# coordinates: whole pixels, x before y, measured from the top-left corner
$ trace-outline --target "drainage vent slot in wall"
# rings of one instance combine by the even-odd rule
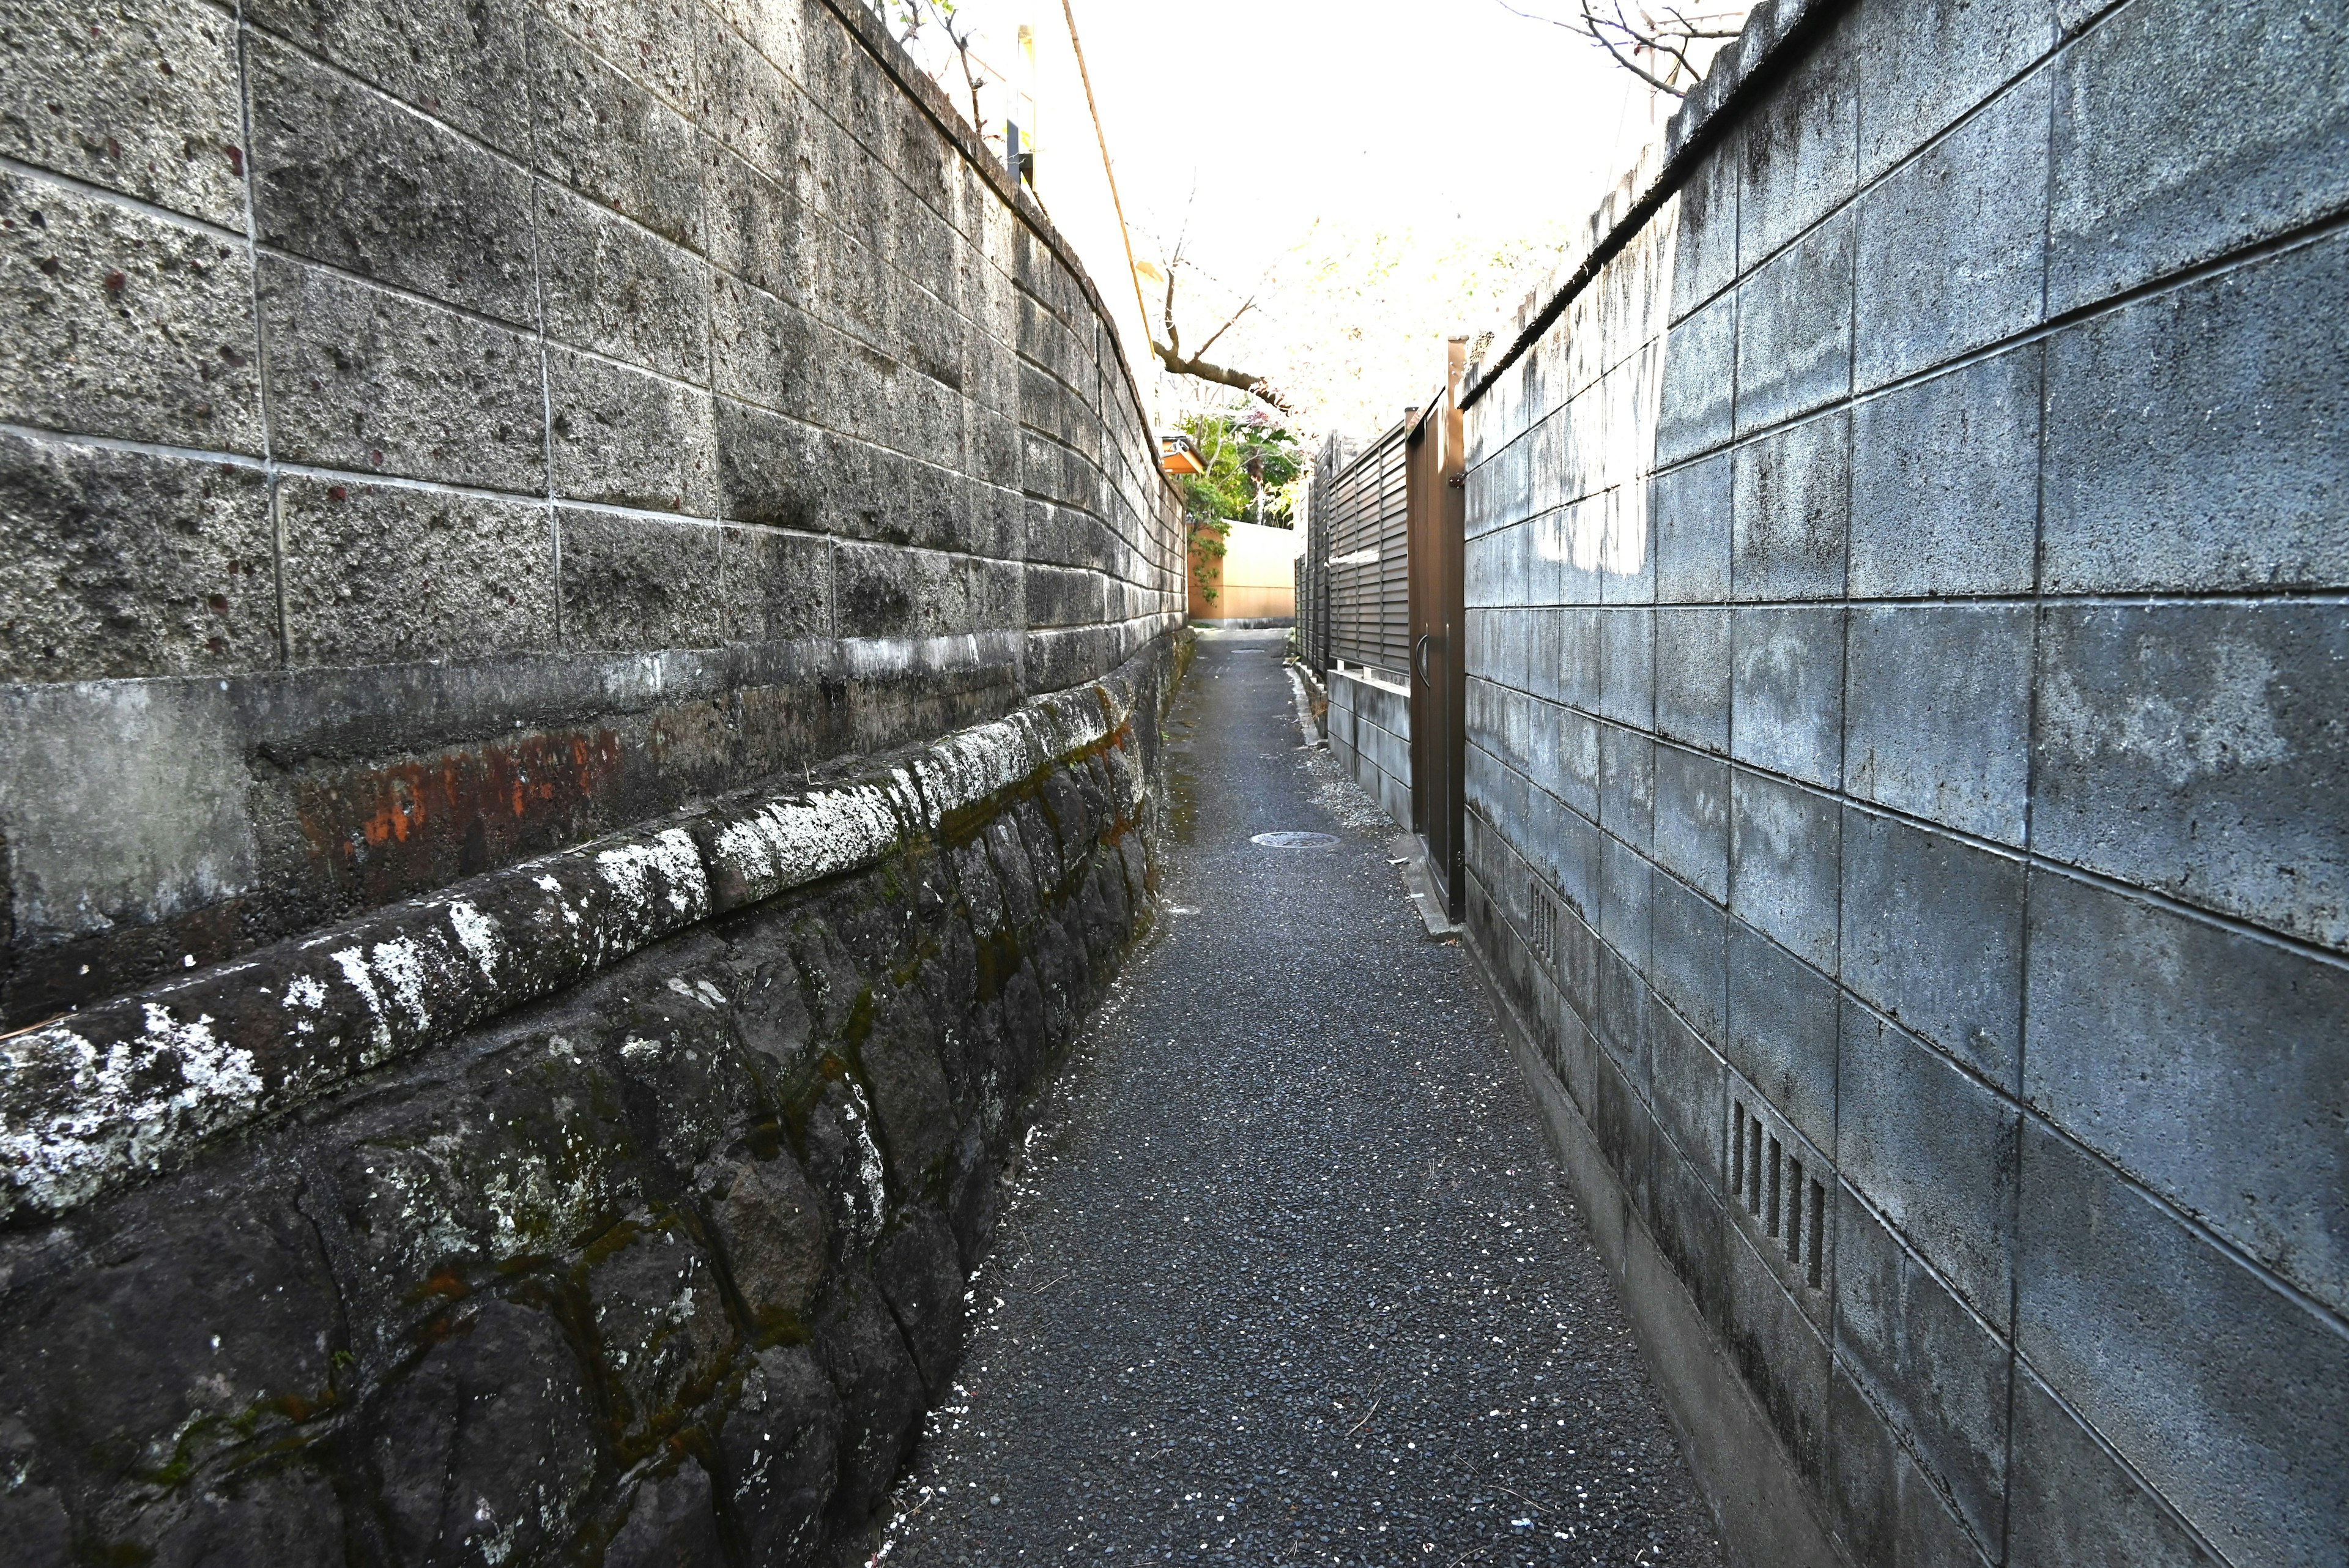
[[[1557,966],[1557,929],[1559,919],[1556,899],[1538,876],[1528,877],[1528,901],[1527,941],[1536,959],[1554,972]]]
[[[1733,1101],[1731,1191],[1750,1215],[1760,1220],[1765,1236],[1782,1241],[1785,1259],[1801,1272],[1809,1287],[1819,1288],[1823,1284],[1826,1187],[1816,1176],[1807,1178],[1805,1166],[1743,1101]]]

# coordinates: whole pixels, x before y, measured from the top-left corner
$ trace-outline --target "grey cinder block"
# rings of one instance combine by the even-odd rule
[[[1724,1292],[1713,1325],[1746,1384],[1757,1398],[1769,1423],[1804,1476],[1815,1485],[1824,1479],[1828,1460],[1826,1403],[1830,1359],[1828,1343],[1781,1284],[1774,1265],[1758,1255],[1744,1228],[1733,1224],[1725,1246]]]
[[[2033,587],[2040,497],[2041,346],[2034,343],[1857,403],[1854,409],[1849,591],[1854,597],[2026,594]]]
[[[2336,808],[2349,780],[2349,736],[2338,721],[2338,696],[2349,677],[2349,625],[2334,607],[2282,602],[2251,605],[2215,602],[2156,606],[2058,606],[2043,611],[2033,808],[2033,846],[2047,854],[2329,946],[2349,946],[2349,818]]]
[[[2044,586],[2062,592],[2205,591],[2222,588],[2338,588],[2349,583],[2349,239],[2338,235],[2080,322],[2048,340]]]
[[[704,138],[699,144],[709,261],[753,286],[805,306],[814,295],[817,250],[814,235],[810,233],[812,211],[792,181],[777,179],[753,167],[715,140]]]
[[[2335,965],[2055,873],[2033,873],[2024,1095],[2031,1106],[2221,1231],[2261,1262],[2338,1312],[2349,1308],[2349,1220],[2339,1199],[2349,1183],[2349,1153],[2332,1131],[2349,1118],[2349,975]]]
[[[1728,763],[1669,745],[1658,746],[1655,763],[1654,846],[1657,861],[1720,905],[1727,902],[1730,797]]]
[[[1600,658],[1600,700],[1598,711],[1602,716],[1645,730],[1654,723],[1654,610],[1623,607],[1598,610]]]
[[[1739,760],[1831,788],[1840,780],[1844,763],[1845,611],[1836,607],[1747,607],[1735,611],[1732,753]]]
[[[1652,878],[1651,978],[1660,996],[1707,1042],[1726,1042],[1727,999],[1726,912],[1671,876],[1658,875]]]
[[[2180,1516],[2127,1468],[2024,1366],[2016,1368],[2013,1392],[2012,1485],[2008,1499],[2010,1563],[2019,1568],[2216,1568],[2220,1560],[2212,1556]]]
[[[1850,613],[1846,701],[1845,778],[1850,794],[1992,839],[2020,846],[2024,836],[2028,782],[2033,612],[2027,606],[1856,607]]]
[[[2248,3],[2202,7],[2179,0],[2127,6],[2064,52],[2056,67],[2048,308],[2059,312],[2302,224],[2349,203],[2349,162],[2336,155],[2349,127],[2349,98],[2339,89],[2349,43],[2317,13]]]
[[[274,452],[282,459],[365,473],[378,472],[543,494],[545,485],[544,404],[538,345],[533,337],[316,268],[264,257],[261,275],[260,317],[267,348]]]
[[[1854,46],[1857,67],[1858,175],[1865,182],[1943,130],[2055,45],[2057,18],[2044,0],[1863,0]]]
[[[2049,87],[2044,74],[2019,84],[1867,192],[1858,202],[1854,387],[1864,389],[1935,365],[2028,328],[2040,319],[2044,286]]]
[[[576,37],[588,41],[638,83],[670,104],[682,109],[690,104],[695,85],[693,68],[697,56],[709,46],[696,28],[678,26],[675,15],[625,0],[566,0],[561,7],[550,10],[557,24]],[[729,5],[726,9],[740,16],[740,5]]]
[[[1654,452],[1657,464],[1671,463],[1724,444],[1732,434],[1740,291],[1726,294],[1669,329],[1661,349],[1663,366]]]
[[[347,483],[290,475],[278,483],[277,503],[284,539],[288,657],[293,664],[342,666],[548,649],[555,643],[555,568],[552,521],[545,503],[505,502],[401,486]]]
[[[1860,1389],[1845,1365],[1839,1362],[1833,1372],[1829,1397],[1826,1491],[1845,1548],[1859,1562],[1947,1564],[1972,1568],[1991,1562],[1951,1511],[1941,1485],[1894,1436],[1887,1416]]]
[[[1740,129],[1744,167],[1738,207],[1740,266],[1748,269],[1845,201],[1853,190],[1857,169],[1855,99],[1859,71],[1852,24],[1847,16],[1795,59],[1785,79],[1757,103]]]
[[[1738,197],[1744,165],[1743,153],[1734,132],[1699,162],[1679,191],[1675,210],[1671,276],[1669,281],[1670,317],[1675,322],[1727,287],[1738,272]]]
[[[1702,1178],[1705,1190],[1718,1194],[1724,1183],[1721,1164],[1725,1145],[1725,1071],[1723,1058],[1674,1012],[1651,1004],[1650,1038],[1651,1091],[1659,1127],[1679,1157],[1690,1162]]]
[[[1973,1542],[1996,1545],[2004,1530],[2011,1350],[1985,1323],[1958,1300],[1861,1202],[1845,1201],[1838,1210],[1836,1345],[1838,1368],[1847,1373],[1924,1459],[1926,1470],[1947,1488]]]
[[[1723,753],[1729,749],[1733,618],[1729,609],[1663,607],[1656,611],[1656,732],[1711,751]]]
[[[1741,919],[1733,919],[1728,930],[1728,1059],[1800,1133],[1824,1151],[1835,1148],[1837,1045],[1837,994],[1834,984]]]
[[[1727,454],[1719,454],[1656,474],[1647,481],[1654,536],[1656,595],[1659,603],[1718,603],[1730,598],[1732,524],[1732,458]]]
[[[1837,1168],[1989,1324],[2002,1330],[2007,1322],[2011,1284],[2010,1238],[2019,1112],[2009,1101],[1909,1034],[1846,998],[1838,1049]]]
[[[1847,209],[1832,217],[1752,275],[1737,289],[1735,429],[1741,433],[1800,415],[1848,395],[1851,385],[1852,326],[1851,316],[1855,244],[1852,214]]]
[[[1841,980],[1852,992],[2009,1093],[2019,1093],[2025,875],[2023,862],[1888,816],[1846,808],[1842,825]]]
[[[1569,805],[1596,822],[1600,815],[1600,733],[1605,725],[1575,710],[1553,707],[1547,711],[1556,726],[1554,736],[1558,770],[1547,784]]]
[[[2033,1368],[2233,1562],[2323,1561],[2349,1532],[2349,1497],[2333,1482],[2349,1464],[2349,1438],[2333,1414],[2349,1394],[2349,1339],[2193,1231],[2110,1169],[2033,1118],[2024,1118],[2017,1245],[2017,1345]]]
[[[1600,821],[1605,829],[1645,855],[1652,843],[1654,799],[1655,743],[1648,732],[1610,725],[1599,728],[1599,772]]]
[[[1550,832],[1537,835],[1527,846],[1528,853],[1544,865],[1570,908],[1590,922],[1599,919],[1600,835],[1596,826],[1567,805],[1560,805],[1545,790],[1536,792],[1536,800],[1542,809],[1542,821],[1549,824]]]
[[[1734,452],[1733,580],[1736,600],[1839,599],[1845,592],[1847,548],[1851,501],[1852,419],[1848,410],[1837,410],[1740,445]]]
[[[1652,869],[1649,862],[1621,840],[1602,831],[1600,837],[1599,933],[1633,971],[1644,975],[1650,965]]]
[[[1730,907],[1733,910],[1831,975],[1837,971],[1840,810],[1829,798],[1736,768],[1731,777]]]

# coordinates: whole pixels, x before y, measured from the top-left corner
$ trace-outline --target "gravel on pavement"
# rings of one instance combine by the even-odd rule
[[[1157,934],[1135,955],[1046,1099],[986,1265],[972,1282],[972,1337],[953,1401],[935,1415],[876,1545],[891,1568],[1056,1562],[1477,1565],[1719,1563],[1713,1528],[1465,951],[1428,939],[1385,847],[1393,828],[1299,732],[1278,633],[1206,633],[1169,729],[1175,794]],[[1323,847],[1261,847],[1251,836],[1287,829],[1335,834]]]

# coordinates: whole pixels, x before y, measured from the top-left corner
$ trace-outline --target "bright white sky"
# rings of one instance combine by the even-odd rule
[[[1195,268],[1177,301],[1190,351],[1284,257],[1278,288],[1211,351],[1219,361],[1277,376],[1308,404],[1307,425],[1377,428],[1442,369],[1442,333],[1496,327],[1515,303],[1515,256],[1546,268],[1565,225],[1578,227],[1671,109],[1580,36],[1486,0],[1072,0],[1137,260],[1164,261],[1186,221],[1185,260]],[[973,28],[978,57],[1014,82],[1029,78],[1015,39],[1023,22],[1036,40],[1031,103],[1017,110],[1036,141],[1040,196],[1095,279],[1165,423],[1199,400],[1228,401],[1232,393],[1154,374],[1059,0],[958,0],[957,23]],[[932,26],[915,50],[961,106],[960,68]],[[1346,274],[1377,275],[1374,254],[1397,269],[1372,297],[1342,297]],[[992,88],[982,99],[991,139],[1014,99]],[[1345,263],[1320,273],[1297,248],[1319,219],[1314,256]],[[1567,15],[1575,0],[1513,0],[1521,9]],[[1444,254],[1465,239],[1475,255]]]
[[[1583,39],[1546,23],[1520,18],[1494,0],[1195,0],[1170,5],[1123,0],[1073,0],[1129,220],[1156,232],[1176,228],[1195,180],[1191,231],[1197,254],[1212,270],[1249,273],[1297,241],[1314,216],[1376,225],[1504,234],[1529,231],[1549,217],[1585,215],[1649,133],[1648,90]],[[1562,16],[1571,0],[1547,0]]]

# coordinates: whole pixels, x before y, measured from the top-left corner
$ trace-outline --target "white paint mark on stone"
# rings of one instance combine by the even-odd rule
[[[0,1084],[54,1084],[55,1091],[36,1097],[30,1116],[16,1102],[8,1106],[9,1121],[0,1127],[0,1160],[11,1174],[13,1191],[0,1192],[0,1215],[28,1200],[53,1213],[87,1200],[126,1168],[159,1168],[167,1151],[207,1129],[249,1117],[264,1088],[250,1052],[218,1041],[209,1013],[183,1023],[160,1004],[148,1003],[141,1034],[100,1050],[71,1027],[54,1026],[0,1042]]]
[[[402,936],[376,945],[370,968],[389,986],[401,1005],[409,1014],[419,1031],[429,1027],[431,1021],[426,999],[427,978],[422,950],[410,940]]]
[[[502,957],[502,945],[496,923],[484,915],[469,900],[458,898],[449,905],[449,919],[459,941],[471,957],[485,981],[494,981],[497,962]]]
[[[708,884],[698,852],[688,833],[673,827],[659,833],[648,843],[633,844],[601,852],[595,857],[600,874],[634,915],[653,915],[657,899],[665,899],[676,914],[686,915],[707,904]]]

